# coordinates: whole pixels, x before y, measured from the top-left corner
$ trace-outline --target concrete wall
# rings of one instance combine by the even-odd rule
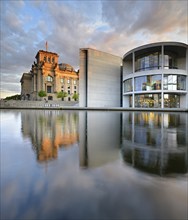
[[[80,96],[80,107],[121,107],[121,66],[122,60],[120,57],[92,49],[80,49],[80,78],[79,82],[80,82],[79,88]]]
[[[20,100],[22,101],[16,100],[10,100],[8,101],[4,100],[0,100],[0,108],[12,108],[10,109],[19,108],[38,108],[59,108],[69,106],[78,106],[78,102],[76,101],[68,101],[70,102],[64,101],[32,101]]]

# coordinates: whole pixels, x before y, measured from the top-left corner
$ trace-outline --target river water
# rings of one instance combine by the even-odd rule
[[[1,128],[0,132],[1,150],[1,219],[5,220],[50,219],[88,219],[97,219],[160,220],[183,220],[188,219],[188,113],[126,112],[96,111],[70,111],[48,110],[1,110]]]

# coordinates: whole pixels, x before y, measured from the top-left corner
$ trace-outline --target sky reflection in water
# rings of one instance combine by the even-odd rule
[[[19,111],[3,110],[1,114],[1,219],[8,219],[128,219],[186,219],[188,215],[187,211],[188,199],[187,173],[188,167],[188,115],[184,113],[180,114],[124,112],[90,112],[82,111],[78,112],[62,111]]]

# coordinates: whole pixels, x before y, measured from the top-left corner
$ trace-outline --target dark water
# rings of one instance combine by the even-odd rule
[[[25,219],[100,219],[122,219],[143,220],[147,219],[166,220],[177,219],[183,220],[188,219],[188,114],[184,113],[122,112],[63,111],[1,110],[1,130],[0,134],[1,148],[1,219]]]

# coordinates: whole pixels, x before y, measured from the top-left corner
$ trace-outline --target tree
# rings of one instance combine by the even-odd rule
[[[43,97],[47,96],[47,93],[44,91],[42,90],[38,92],[38,96],[42,98]]]
[[[21,100],[21,95],[17,94],[16,95],[10,96],[5,98],[5,100]]]
[[[78,101],[79,97],[79,94],[78,93],[74,93],[72,97],[75,101]]]
[[[61,98],[64,102],[64,98],[67,97],[67,93],[63,91],[61,91],[57,93],[57,98]]]

